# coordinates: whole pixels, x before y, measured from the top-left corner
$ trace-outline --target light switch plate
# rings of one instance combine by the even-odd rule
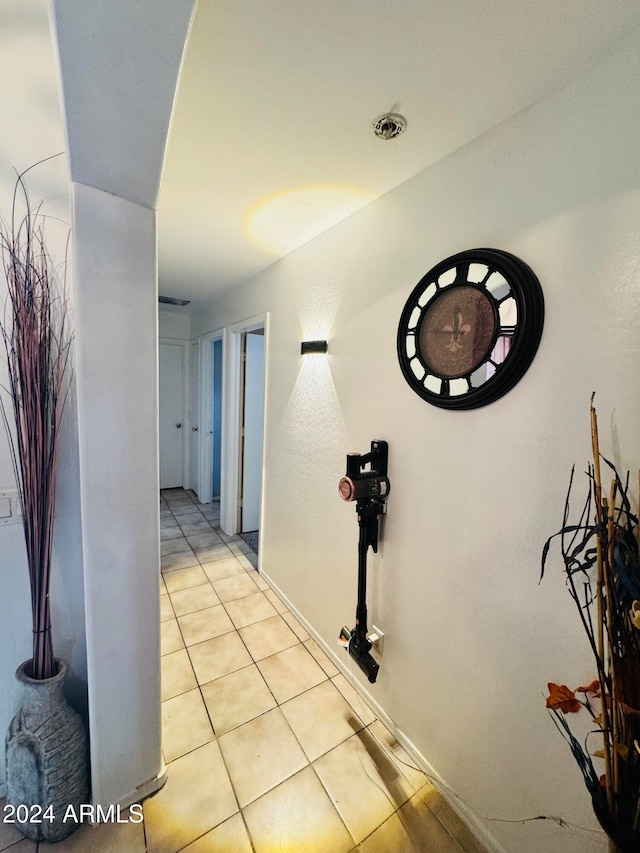
[[[0,525],[5,524],[22,523],[22,515],[18,492],[16,489],[0,489]]]

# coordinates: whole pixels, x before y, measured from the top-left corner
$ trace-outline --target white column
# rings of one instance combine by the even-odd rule
[[[93,801],[104,804],[134,802],[159,783],[154,781],[162,771],[161,750],[159,621],[159,513],[158,504],[156,212],[79,183],[73,184],[74,253],[79,441],[87,642],[87,658]]]
[[[76,300],[78,418],[88,681],[93,799],[104,805],[137,801],[156,786],[162,769],[160,729],[158,440],[157,435],[157,334],[156,205],[168,132],[187,37],[193,19],[195,0],[49,0],[58,58],[73,198],[73,277]]]

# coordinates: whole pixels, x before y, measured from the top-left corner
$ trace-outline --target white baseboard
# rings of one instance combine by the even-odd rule
[[[365,703],[392,734],[430,780],[441,795],[486,849],[490,853],[507,853],[494,836],[490,834],[471,808],[459,800],[438,772],[399,728],[367,690],[354,676],[349,666],[344,663],[343,656],[339,656],[334,648],[330,647],[271,578],[261,570],[260,574],[282,600],[318,644],[331,661],[345,677]]]
[[[123,808],[129,807],[131,805],[140,803],[148,797],[160,790],[167,781],[167,768],[163,761],[162,768],[156,776],[139,786],[131,793],[120,799],[118,805]]]

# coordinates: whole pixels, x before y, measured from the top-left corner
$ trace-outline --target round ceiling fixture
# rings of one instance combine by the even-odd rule
[[[372,130],[375,136],[381,139],[386,140],[392,139],[398,136],[405,131],[407,124],[406,120],[402,115],[395,113],[387,113],[380,116],[372,122]]]

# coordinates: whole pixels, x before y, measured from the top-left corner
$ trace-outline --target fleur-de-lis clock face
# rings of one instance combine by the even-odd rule
[[[469,409],[489,404],[508,392],[526,372],[538,348],[544,321],[544,301],[541,286],[533,271],[520,259],[504,251],[493,249],[473,249],[453,256],[441,262],[424,276],[411,294],[403,310],[398,329],[397,346],[400,365],[405,378],[414,391],[427,401],[442,408]]]

